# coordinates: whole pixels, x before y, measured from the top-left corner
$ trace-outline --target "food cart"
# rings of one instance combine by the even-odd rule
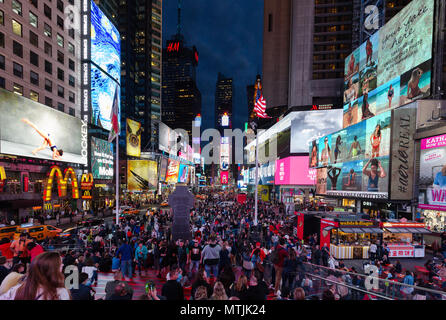
[[[431,234],[431,231],[427,230],[424,223],[420,223],[408,221],[407,222],[395,221],[383,222],[382,227],[384,231],[383,239],[390,251],[389,258],[421,258],[425,256],[425,247],[423,235],[427,234]]]
[[[335,219],[333,224],[325,226],[321,232],[330,232],[329,240],[330,254],[337,259],[367,259],[371,242],[379,240],[380,236],[384,231],[379,227],[379,223],[374,221],[360,219],[354,220],[349,220]]]

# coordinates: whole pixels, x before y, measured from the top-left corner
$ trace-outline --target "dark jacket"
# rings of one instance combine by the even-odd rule
[[[182,286],[175,280],[169,280],[163,285],[162,290],[162,296],[166,297],[166,300],[184,300],[184,294]]]
[[[92,288],[83,284],[79,284],[79,289],[72,289],[70,290],[72,298],[72,300],[94,300],[94,298],[92,294],[91,295]]]
[[[194,297],[195,295],[195,293],[198,287],[202,286],[206,287],[207,291],[207,295],[209,299],[210,298],[213,292],[213,289],[206,281],[202,280],[198,280],[194,282],[191,289],[191,296]]]

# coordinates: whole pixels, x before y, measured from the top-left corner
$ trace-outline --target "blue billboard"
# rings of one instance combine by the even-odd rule
[[[189,166],[182,164],[180,164],[178,179],[178,182],[181,183],[186,183],[188,181],[189,167]]]

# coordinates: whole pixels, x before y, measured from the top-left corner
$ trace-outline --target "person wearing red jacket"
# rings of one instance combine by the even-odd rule
[[[30,261],[32,262],[36,256],[37,257],[40,254],[44,252],[44,250],[42,246],[33,241],[33,242],[28,243],[27,248],[30,255]]]
[[[276,247],[275,249],[277,252],[277,257],[276,261],[271,261],[273,262],[276,274],[275,281],[275,287],[274,291],[276,295],[279,289],[282,276],[284,260],[288,257],[288,252],[284,246],[285,246],[285,240],[282,238],[280,238],[279,243]]]

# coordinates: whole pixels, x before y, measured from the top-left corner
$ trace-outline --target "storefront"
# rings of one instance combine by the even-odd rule
[[[432,233],[425,228],[425,224],[408,221],[406,222],[385,222],[381,224],[384,231],[383,239],[390,251],[390,258],[421,258],[425,256],[425,249],[424,236]]]
[[[341,220],[335,219],[336,224],[324,227],[323,231],[327,232],[331,231],[330,238],[330,253],[337,259],[367,259],[371,242],[379,240],[383,232],[379,227],[377,222],[366,220]]]

